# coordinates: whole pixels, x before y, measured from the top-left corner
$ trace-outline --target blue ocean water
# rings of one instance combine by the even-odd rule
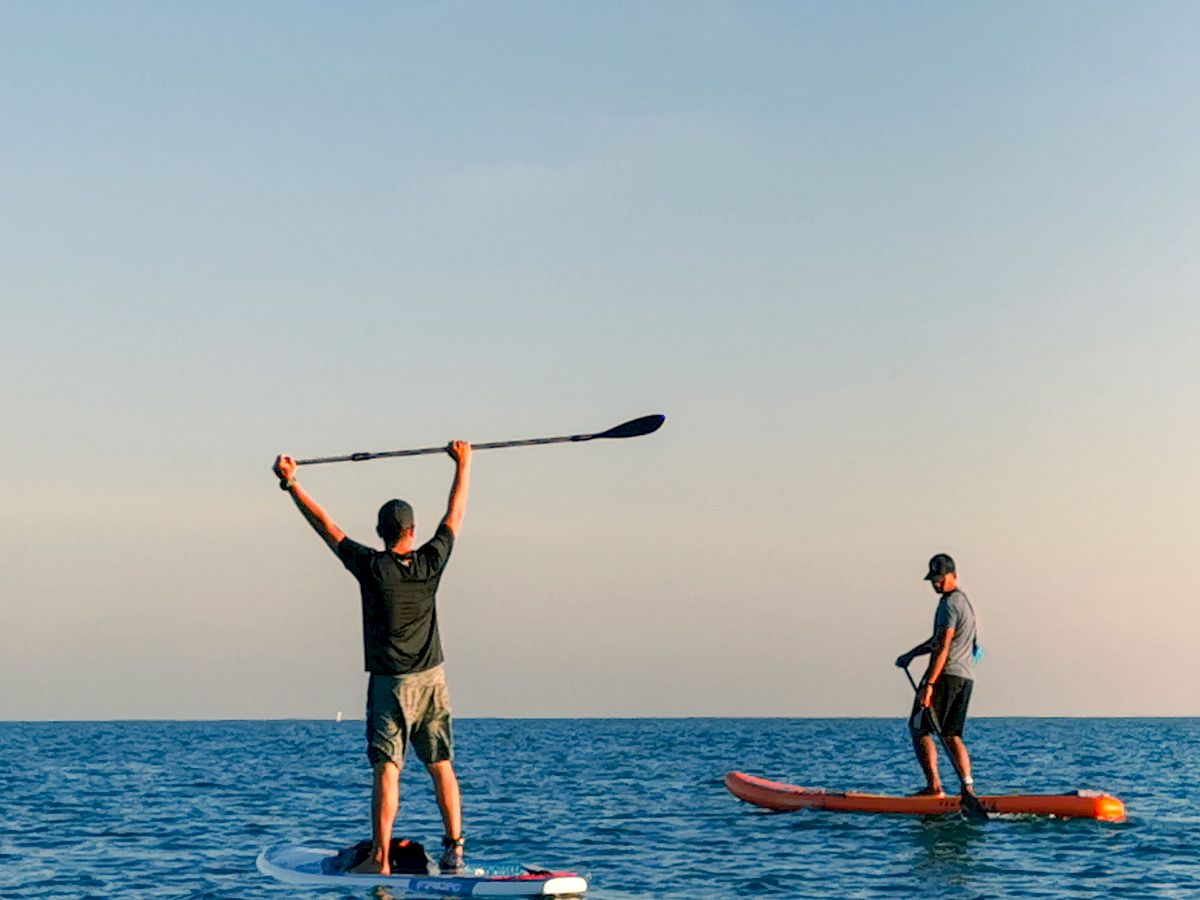
[[[1109,790],[1126,801],[1130,819],[1121,824],[1035,819],[1001,820],[982,828],[959,821],[814,812],[771,814],[740,803],[725,792],[721,777],[732,768],[817,788],[909,791],[921,781],[900,719],[825,719],[458,720],[455,728],[471,856],[535,862],[587,872],[595,899],[730,897],[1200,897],[1200,719],[977,719],[967,732],[981,792],[1061,792],[1079,787]],[[361,722],[304,721],[0,723],[0,897],[341,897],[355,894],[274,884],[254,869],[258,849],[284,840],[344,845],[367,836],[369,773],[362,753]],[[399,834],[436,845],[441,829],[427,777],[417,764],[405,770]]]

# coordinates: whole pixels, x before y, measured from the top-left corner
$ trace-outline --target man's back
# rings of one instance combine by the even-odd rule
[[[436,615],[436,592],[454,541],[454,533],[443,524],[428,543],[407,555],[373,549],[346,538],[336,547],[339,558],[359,583],[361,595],[365,670],[374,674],[402,675],[426,670],[444,662]]]

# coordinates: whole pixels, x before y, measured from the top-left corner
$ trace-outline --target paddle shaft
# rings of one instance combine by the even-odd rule
[[[661,427],[666,416],[652,415],[629,421],[602,432],[550,437],[489,442],[473,444],[472,450],[481,450],[589,441],[595,439],[633,437],[651,433]],[[355,462],[375,459],[438,454],[445,453],[448,448],[444,446],[377,452],[360,452],[339,456],[299,459],[295,461],[298,466],[351,461]]]
[[[447,453],[446,445],[441,446],[403,450],[375,452],[361,452],[340,456],[302,459],[296,460],[297,465],[307,465],[351,461],[363,461],[375,459],[438,454]],[[583,435],[480,443],[471,445],[473,450],[480,450],[570,442],[575,442],[593,439],[595,435]]]
[[[966,780],[955,756],[948,744],[937,716],[932,706],[922,708],[928,714],[938,737],[962,785],[962,795],[964,807],[969,803],[976,818],[987,819],[987,813],[978,800],[973,794],[969,794],[966,785]],[[907,666],[903,668],[915,695],[919,690],[918,686]]]

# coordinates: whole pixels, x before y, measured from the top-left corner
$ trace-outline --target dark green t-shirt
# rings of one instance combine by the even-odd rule
[[[370,548],[345,537],[337,546],[338,557],[360,584],[365,665],[366,672],[382,675],[400,675],[423,671],[444,662],[436,611],[436,591],[454,542],[454,533],[443,523],[431,540],[413,552],[401,555]]]

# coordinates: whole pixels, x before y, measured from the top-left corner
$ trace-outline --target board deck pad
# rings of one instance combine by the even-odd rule
[[[586,877],[574,872],[551,871],[538,867],[509,862],[478,862],[470,860],[462,872],[454,874],[435,874],[404,873],[385,876],[347,873],[330,864],[342,851],[336,848],[305,845],[280,844],[263,850],[255,863],[260,872],[288,884],[336,887],[385,886],[396,898],[491,897],[579,897],[587,893]]]
[[[725,787],[737,798],[760,807],[777,811],[787,811],[803,809],[919,815],[945,815],[960,813],[960,800],[956,794],[943,797],[921,796],[896,796],[854,792],[835,792],[772,781],[740,772],[729,772],[725,778]],[[978,796],[980,803],[989,814],[1006,815],[1035,815],[1120,822],[1125,820],[1124,804],[1118,799],[1100,791],[1079,790],[1067,794]]]

